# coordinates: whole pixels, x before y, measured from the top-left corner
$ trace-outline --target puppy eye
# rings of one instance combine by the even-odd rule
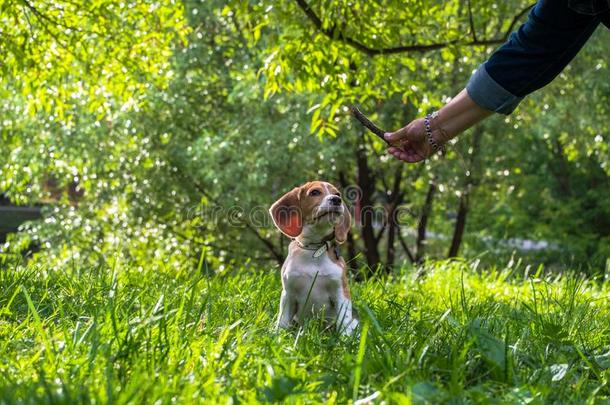
[[[311,196],[317,196],[321,194],[321,191],[316,189],[314,189],[309,192],[310,197]]]

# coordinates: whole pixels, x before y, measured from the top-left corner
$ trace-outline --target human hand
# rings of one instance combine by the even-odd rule
[[[406,126],[395,132],[384,134],[384,138],[389,141],[391,145],[387,151],[396,158],[409,163],[415,163],[423,160],[433,154],[433,150],[426,138],[426,133],[424,119],[420,118],[413,121]]]
[[[455,136],[494,113],[480,106],[470,98],[465,88],[455,97],[435,114],[430,115],[430,125],[432,142],[427,137],[424,119],[416,119],[403,128],[395,132],[384,134],[384,138],[391,144],[387,151],[398,159],[410,163],[422,161],[434,153],[431,143],[435,143],[441,147]]]

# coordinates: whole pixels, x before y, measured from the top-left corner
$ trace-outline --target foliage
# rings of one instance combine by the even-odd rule
[[[458,401],[597,402],[609,399],[610,336],[609,285],[571,276],[547,278],[513,263],[503,268],[477,268],[477,263],[451,262],[428,263],[424,277],[415,279],[412,273],[401,271],[392,276],[378,275],[352,288],[363,326],[361,335],[343,339],[313,321],[302,331],[275,332],[272,327],[280,291],[278,278],[264,267],[254,272],[235,267],[217,277],[207,277],[205,266],[195,269],[188,265],[157,272],[118,260],[109,264],[82,268],[79,263],[59,269],[18,265],[4,259],[0,276],[0,344],[3,355],[0,361],[0,397],[9,402],[149,402],[174,400],[180,402],[263,402],[270,401],[343,403],[372,395],[389,403]]]
[[[528,1],[431,2],[294,0],[245,2],[234,0],[44,2],[7,0],[0,2],[0,116],[0,202],[43,205],[44,219],[26,224],[0,251],[0,398],[10,402],[79,402],[230,401],[347,402],[372,395],[389,403],[466,401],[607,402],[610,340],[608,265],[610,234],[609,88],[607,54],[608,32],[599,30],[572,64],[552,84],[528,98],[511,117],[495,117],[460,137],[445,157],[410,166],[389,159],[382,144],[350,119],[345,105],[356,103],[384,128],[395,129],[443,103],[463,87],[470,74],[525,16]],[[352,288],[364,327],[360,336],[342,339],[313,321],[302,331],[274,332],[272,326],[280,290],[276,267],[284,259],[286,241],[271,225],[266,209],[280,194],[313,177],[339,184],[355,211],[371,207],[380,217],[359,216],[345,250],[358,282]],[[512,256],[520,240],[544,241],[546,249],[524,253],[525,268],[511,259],[505,269],[497,265]],[[458,255],[481,258],[477,262],[429,260]],[[15,262],[27,250],[37,250],[23,265]],[[412,277],[416,267],[424,277]]]
[[[265,210],[282,193],[307,180],[319,177],[360,191],[361,201],[351,200],[353,207],[365,201],[384,217],[356,225],[347,249],[354,265],[385,266],[388,270],[405,262],[457,254],[472,256],[489,250],[488,261],[512,254],[511,239],[545,240],[550,248],[530,255],[528,259],[600,274],[608,257],[609,224],[607,115],[608,97],[606,50],[607,32],[599,31],[569,68],[551,85],[531,97],[509,119],[495,118],[461,137],[443,160],[433,159],[422,165],[407,166],[389,159],[381,143],[370,137],[346,114],[345,104],[356,102],[386,129],[397,128],[460,91],[472,71],[523,17],[527,1],[462,3],[455,1],[432,4],[421,2],[354,2],[302,1],[253,3],[234,1],[124,3],[124,8],[102,0],[83,8],[72,2],[3,2],[2,29],[14,23],[16,34],[3,43],[8,55],[3,65],[0,143],[0,190],[17,204],[53,203],[45,208],[45,220],[25,226],[24,233],[11,239],[10,250],[21,251],[31,245],[42,247],[35,261],[66,264],[75,258],[94,264],[111,260],[117,253],[146,267],[148,257],[164,257],[164,267],[203,261],[220,273],[234,262],[257,266],[282,261],[286,243],[271,226]],[[66,196],[54,202],[44,184],[50,179],[85,192],[75,203]],[[386,220],[395,210],[405,213],[393,228]],[[456,218],[462,214],[468,219],[461,235]],[[35,62],[48,59],[48,67]]]
[[[2,2],[0,13],[0,31],[2,35],[0,51],[3,55],[3,62],[0,66],[0,82],[3,88],[19,92],[22,96],[16,110],[33,115],[43,110],[51,122],[55,120],[68,126],[77,118],[65,109],[78,104],[83,110],[95,113],[100,121],[116,107],[112,101],[127,109],[140,105],[142,93],[152,85],[162,86],[173,76],[168,60],[172,52],[171,41],[183,38],[186,32],[181,5],[171,0],[140,2],[117,2],[109,0],[97,0],[82,4],[71,1],[48,2],[32,0],[7,0]]]

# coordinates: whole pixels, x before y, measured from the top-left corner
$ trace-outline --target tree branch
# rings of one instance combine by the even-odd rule
[[[378,235],[374,236],[375,243],[378,244],[380,241],[388,225],[388,220],[384,221],[381,228],[377,234]]]
[[[246,220],[241,221],[254,235],[260,242],[264,244],[267,249],[281,267],[284,259],[284,256],[279,252],[274,244],[270,241],[262,236],[254,226]],[[175,175],[183,179],[187,184],[191,184],[194,188],[218,206],[222,206],[204,187],[187,174],[174,162],[170,162],[176,169]]]
[[[243,31],[236,16],[236,13],[232,13],[230,14],[231,20],[237,32],[238,36],[239,39],[242,44],[243,48],[242,49],[247,56],[251,59],[253,59],[253,56],[251,52],[250,53],[250,48],[246,39],[243,33]]]
[[[257,239],[263,243],[272,255],[279,265],[281,267],[284,261],[284,256],[279,252],[277,250],[274,244],[270,241],[262,236],[255,227],[246,220],[242,223],[255,235]]]
[[[518,22],[520,18],[531,10],[535,5],[535,3],[528,6],[522,10],[514,17],[504,35],[504,40],[508,39],[508,37],[513,31],[515,26]]]
[[[468,12],[470,29],[473,41],[478,41],[476,32],[474,24],[472,11],[471,0],[468,0]]]
[[[535,5],[533,4],[520,11],[513,19],[508,28],[502,36],[497,38],[478,40],[471,23],[471,28],[473,35],[473,40],[466,42],[461,42],[457,39],[449,41],[430,44],[399,45],[390,47],[374,48],[363,43],[351,37],[344,35],[343,31],[338,31],[336,25],[329,28],[325,28],[321,20],[311,7],[306,0],[295,0],[298,5],[315,27],[324,35],[333,40],[338,40],[370,56],[395,54],[412,52],[423,53],[444,48],[451,45],[466,46],[480,46],[501,44],[505,42],[519,20],[524,15]]]
[[[416,254],[415,258],[418,263],[423,259],[423,255],[424,247],[426,242],[428,221],[430,217],[432,211],[433,201],[435,195],[436,189],[435,178],[433,177],[429,184],[424,204],[421,211],[419,222],[417,227]]]
[[[37,18],[41,20],[45,20],[52,24],[56,26],[60,26],[64,28],[72,30],[72,31],[81,32],[82,30],[77,27],[69,26],[56,19],[52,18],[45,14],[41,12],[28,1],[26,0],[20,0]]]
[[[408,247],[401,233],[400,227],[397,224],[397,227],[396,232],[401,246],[411,262],[411,263],[415,263],[416,260],[414,256]]]

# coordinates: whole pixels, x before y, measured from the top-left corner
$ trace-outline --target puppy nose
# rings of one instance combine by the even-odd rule
[[[337,206],[341,205],[342,201],[340,197],[338,196],[332,196],[330,199],[330,203],[333,205]]]

